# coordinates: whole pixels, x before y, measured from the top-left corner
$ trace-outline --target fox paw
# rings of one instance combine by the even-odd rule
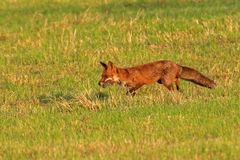
[[[126,94],[126,95],[131,96],[135,96],[136,94],[136,92],[131,92],[127,91]]]

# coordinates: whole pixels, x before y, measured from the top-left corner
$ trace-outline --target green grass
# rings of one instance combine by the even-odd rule
[[[92,0],[53,0],[14,0],[10,1],[4,0],[0,2],[0,131],[0,159],[172,159],[238,159],[240,155],[240,57],[240,2],[236,0],[139,0],[106,0],[102,1]],[[131,66],[162,59],[168,59],[195,68],[217,82],[218,86],[212,91],[181,80],[181,87],[184,93],[170,93],[163,86],[156,84],[142,87],[134,98],[125,95],[125,90],[116,85],[102,90],[98,85],[102,69],[98,61],[112,61],[118,66]]]

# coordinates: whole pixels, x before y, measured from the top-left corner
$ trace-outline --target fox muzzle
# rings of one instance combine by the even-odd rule
[[[102,87],[105,88],[110,85],[114,85],[113,84],[117,82],[115,81],[114,80],[114,79],[110,77],[111,78],[108,78],[104,80],[100,80],[98,84]]]
[[[107,83],[105,83],[101,81],[97,84],[100,86],[104,88],[106,88],[107,87]]]

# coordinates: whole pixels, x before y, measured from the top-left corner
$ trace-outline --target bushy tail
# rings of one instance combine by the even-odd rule
[[[216,83],[212,80],[203,75],[197,71],[191,68],[183,66],[181,66],[182,68],[181,75],[180,73],[180,78],[185,80],[190,81],[201,86],[209,88],[213,88],[216,87]]]

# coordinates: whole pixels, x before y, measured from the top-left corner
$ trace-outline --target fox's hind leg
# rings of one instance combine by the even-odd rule
[[[180,86],[180,79],[178,77],[175,82],[176,87],[179,92],[183,92],[181,88],[180,90],[179,84]]]
[[[179,86],[180,82],[178,78],[177,78],[175,82],[177,90],[180,91],[180,87]]]
[[[174,91],[174,88],[172,84],[166,85],[165,83],[164,86],[168,88],[169,91]]]
[[[173,91],[174,90],[173,83],[171,80],[164,79],[161,81],[162,83],[169,91]]]

